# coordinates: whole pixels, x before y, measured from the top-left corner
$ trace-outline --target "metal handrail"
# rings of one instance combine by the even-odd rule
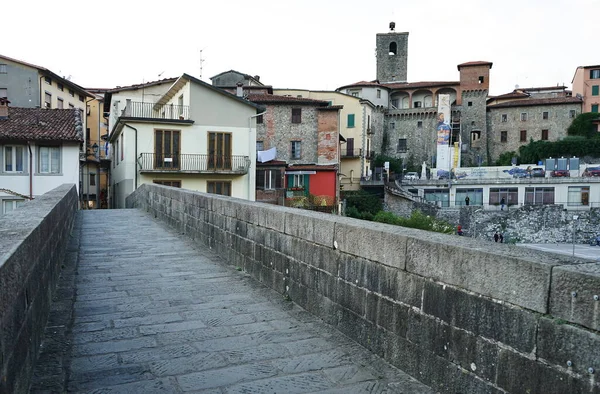
[[[247,173],[250,165],[250,160],[248,156],[236,155],[220,155],[198,154],[169,154],[141,153],[139,157],[138,162],[141,171],[160,171],[189,172],[217,172],[240,173]]]

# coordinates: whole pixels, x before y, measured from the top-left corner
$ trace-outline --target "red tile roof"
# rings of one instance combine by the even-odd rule
[[[390,83],[383,85],[391,89],[407,89],[424,88],[432,87],[453,86],[460,85],[460,81],[436,81],[432,82],[425,81],[421,82]]]
[[[489,100],[503,99],[510,98],[525,98],[530,97],[530,95],[525,93],[517,92],[513,91],[513,92],[491,97],[489,97]]]
[[[296,165],[292,165],[288,166],[287,170],[291,171],[304,170],[315,170],[330,171],[337,170],[337,166],[335,165],[327,165],[305,164],[294,164]]]
[[[176,78],[164,78],[164,79],[137,84],[125,86],[117,86],[116,88],[108,89],[107,92],[116,92],[130,90],[135,90],[143,88],[162,84],[169,83],[173,83],[178,79]]]
[[[470,61],[472,62],[468,62],[457,65],[457,68],[460,70],[461,67],[480,66],[489,65],[491,69],[493,64],[492,62],[484,61]]]
[[[29,141],[66,141],[83,142],[82,126],[79,109],[54,109],[24,108],[8,107],[8,118],[4,119],[0,119],[0,140]]]
[[[262,104],[301,104],[322,106],[326,106],[330,103],[328,101],[318,100],[306,98],[301,98],[289,96],[284,96],[268,94],[249,94],[247,99],[252,102]]]
[[[488,105],[488,108],[499,108],[514,107],[527,106],[546,105],[569,104],[581,104],[582,100],[578,98],[574,97],[557,97],[553,98],[542,98],[536,99],[532,98],[517,100],[510,101],[501,103]]]

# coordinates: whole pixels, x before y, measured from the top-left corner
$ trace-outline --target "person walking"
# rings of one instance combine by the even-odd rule
[[[495,242],[498,242],[499,238],[499,236],[498,232],[495,232],[494,237]]]
[[[465,205],[468,206],[469,206],[470,200],[470,199],[467,195],[465,198]]]
[[[504,237],[502,233],[500,233],[499,236],[499,242],[502,243],[503,243]]]
[[[506,198],[502,197],[500,202],[501,206],[501,209],[503,212],[505,204],[505,199]]]

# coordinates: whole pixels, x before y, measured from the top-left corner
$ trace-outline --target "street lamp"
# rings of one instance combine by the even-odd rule
[[[573,221],[572,240],[572,246],[573,248],[572,253],[574,257],[575,255],[575,229],[576,221],[578,220],[579,216],[577,215],[573,215]]]

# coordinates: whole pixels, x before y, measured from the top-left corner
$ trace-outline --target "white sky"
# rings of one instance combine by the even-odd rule
[[[389,21],[396,21],[396,32],[409,31],[408,58],[408,81],[458,81],[457,64],[469,61],[483,60],[492,62],[490,94],[500,94],[512,91],[517,83],[520,87],[565,85],[569,87],[577,66],[600,64],[600,51],[597,43],[600,0],[488,0],[422,1],[390,0],[368,1],[346,0],[239,0],[155,1],[107,0],[93,1],[2,0],[0,15],[3,27],[0,42],[0,54],[43,66],[85,87],[109,88],[162,78],[179,76],[184,72],[198,77],[200,73],[200,49],[204,57],[202,79],[208,82],[210,77],[231,69],[261,77],[261,82],[279,88],[297,88],[319,90],[332,90],[349,83],[376,79],[375,34],[388,32]]]

